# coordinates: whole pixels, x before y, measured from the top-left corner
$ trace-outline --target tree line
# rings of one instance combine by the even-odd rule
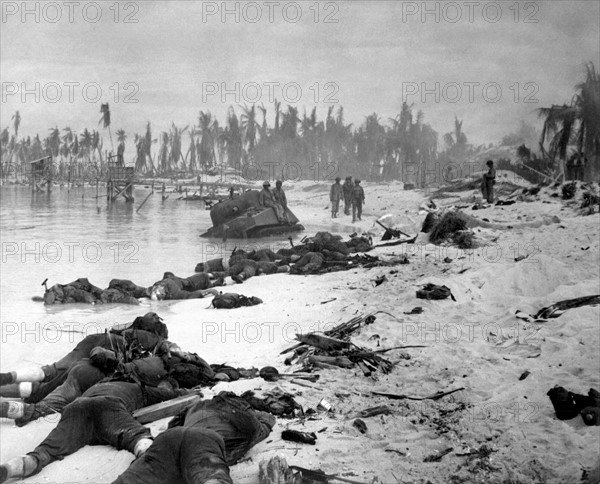
[[[463,121],[455,117],[453,129],[441,136],[425,121],[423,111],[413,112],[413,108],[404,102],[398,115],[384,121],[375,112],[367,116],[359,126],[345,122],[343,106],[330,106],[324,119],[317,119],[316,107],[300,114],[297,107],[290,105],[284,107],[276,100],[271,108],[260,105],[229,106],[223,126],[210,111],[200,111],[196,123],[182,128],[172,123],[170,130],[154,135],[151,123],[147,122],[145,131],[130,138],[123,129],[116,130],[117,156],[123,156],[128,138],[133,141],[134,156],[127,164],[133,164],[137,173],[146,176],[191,176],[214,171],[216,167],[240,170],[250,166],[265,170],[268,166],[295,167],[295,174],[307,180],[319,170],[321,174],[351,175],[372,181],[400,180],[422,186],[428,183],[427,174],[455,163],[464,163],[485,152],[487,146],[470,144],[463,129]],[[585,178],[598,178],[600,146],[600,82],[593,63],[586,64],[586,79],[576,86],[576,92],[570,103],[539,109],[538,113],[544,120],[538,155],[526,147],[521,147],[516,162],[534,164],[563,175],[565,161],[574,151],[585,154],[589,161]],[[76,178],[81,167],[92,166],[99,177],[105,174],[109,156],[114,153],[109,105],[102,103],[100,123],[109,135],[111,149],[105,149],[101,131],[84,129],[78,136],[71,128],[51,128],[45,137],[36,136],[19,139],[20,113],[16,112],[12,119],[12,132],[7,126],[0,135],[3,181],[15,168],[50,154],[55,160],[55,166]],[[509,135],[503,141],[503,145],[512,142]]]

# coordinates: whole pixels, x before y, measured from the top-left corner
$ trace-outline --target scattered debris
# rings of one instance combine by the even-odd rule
[[[371,281],[372,282],[374,283],[374,287],[376,287],[380,285],[384,282],[388,281],[388,280],[385,275],[382,275]]]
[[[412,311],[406,312],[403,313],[409,315],[416,314],[420,314],[424,312],[423,308],[421,307],[415,307],[411,310]]]
[[[322,301],[321,304],[326,304],[337,300],[337,298],[333,298],[325,301]]]
[[[525,380],[531,373],[529,372],[531,371],[525,370],[527,371],[523,372],[519,378],[519,381]]]
[[[296,379],[301,379],[310,381],[315,382],[319,379],[319,375],[309,375],[297,373],[289,374],[281,374],[276,368],[269,366],[260,369],[259,375],[266,381],[276,381],[282,378],[290,377]]]
[[[322,399],[317,406],[318,409],[321,409],[327,412],[329,412],[333,410],[333,406],[327,400],[323,399]]]
[[[438,222],[431,229],[429,239],[431,243],[438,245],[446,241],[451,241],[458,245],[458,247],[463,249],[474,248],[475,244],[473,235],[468,228],[469,219],[462,211],[447,211]]]
[[[416,291],[416,297],[420,299],[424,299],[431,300],[429,299],[438,300],[445,299],[449,297],[454,301],[456,300],[451,291],[447,286],[442,286],[428,283],[420,290]]]
[[[283,351],[282,354],[294,350],[294,355],[286,359],[286,364],[291,365],[295,360],[309,371],[315,368],[334,368],[338,367],[347,368],[358,366],[365,376],[371,376],[374,371],[379,370],[385,373],[389,373],[394,365],[389,361],[381,357],[381,354],[397,349],[417,348],[426,347],[422,345],[401,346],[376,350],[367,350],[356,345],[350,341],[350,334],[359,329],[362,323],[369,324],[375,320],[374,314],[385,313],[396,319],[396,317],[388,313],[379,311],[364,318],[358,317],[340,325],[322,334],[313,333],[303,334],[297,334],[296,337],[301,343]]]
[[[365,434],[367,431],[367,427],[364,421],[360,419],[355,419],[353,423],[353,426],[358,429],[359,432],[363,434]]]
[[[370,408],[365,409],[356,414],[355,418],[367,418],[379,415],[390,415],[394,413],[391,408],[385,405],[383,406],[378,406]]]
[[[282,431],[282,439],[288,441],[302,443],[310,444],[311,445],[315,445],[317,438],[316,434],[313,432],[302,432],[294,430],[288,430],[290,429]]]
[[[357,481],[352,480],[342,477],[337,474],[326,474],[320,470],[312,470],[300,467],[301,466],[289,466],[294,470],[299,472],[302,478],[302,482],[313,484],[324,483],[328,483],[332,480],[336,480],[347,483],[352,484],[364,484],[363,482]]]
[[[461,387],[459,388],[445,392],[439,392],[435,394],[425,397],[415,397],[406,395],[377,392],[373,391],[372,393],[373,395],[382,396],[392,399],[397,400],[401,400],[405,399],[410,400],[416,400],[418,401],[431,399],[432,400],[437,400],[443,397],[454,393],[460,391],[465,390],[465,387]]]
[[[259,464],[259,484],[301,484],[301,478],[296,480],[293,470],[288,465],[284,457],[275,456],[267,461],[262,460]]]
[[[433,454],[427,457],[422,461],[424,462],[439,462],[446,455],[450,453],[454,450],[452,447],[450,447],[436,454]]]
[[[539,319],[556,318],[563,314],[566,310],[590,305],[593,306],[600,304],[600,295],[591,295],[572,299],[560,301],[550,306],[540,309],[533,319]]]

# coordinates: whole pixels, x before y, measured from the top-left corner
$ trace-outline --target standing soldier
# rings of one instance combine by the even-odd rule
[[[330,200],[332,204],[332,218],[337,218],[337,214],[339,210],[339,203],[343,196],[343,189],[341,183],[340,185],[341,178],[337,177],[334,184],[332,184],[330,192]]]
[[[356,179],[352,192],[352,208],[353,222],[355,222],[357,218],[361,221],[362,209],[365,199],[364,191],[360,184],[360,179]]]
[[[579,153],[576,157],[574,162],[573,171],[573,179],[581,181],[584,181],[585,164],[587,163],[587,159],[583,153]]]
[[[483,175],[481,187],[482,191],[483,198],[487,200],[488,203],[493,203],[494,199],[494,187],[496,175],[496,171],[492,160],[488,160],[486,163],[489,168],[488,172]]]
[[[352,178],[351,176],[347,176],[343,185],[343,189],[344,205],[345,203],[344,209],[344,213],[349,216],[352,202],[352,195],[353,189]]]

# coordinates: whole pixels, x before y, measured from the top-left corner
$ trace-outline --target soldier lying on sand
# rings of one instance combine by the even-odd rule
[[[121,356],[122,363],[127,363],[143,355],[168,356],[176,356],[185,360],[191,357],[178,346],[167,340],[168,334],[167,327],[156,313],[151,312],[141,317],[137,317],[131,324],[121,328],[114,328],[109,332],[88,335],[76,345],[74,349],[58,361],[51,364],[39,367],[32,367],[0,374],[0,396],[15,398],[24,398],[25,403],[38,403],[66,381],[70,371],[78,362],[90,357],[90,353],[96,348],[110,350]]]
[[[250,448],[267,437],[275,422],[274,416],[253,409],[246,401],[229,392],[222,392],[211,400],[200,401],[185,412],[171,421],[169,429],[159,435],[153,443],[150,431],[131,416],[131,412],[137,408],[162,400],[176,392],[168,382],[161,383],[161,387],[148,392],[145,398],[140,386],[132,383],[113,382],[95,385],[82,397],[66,407],[57,426],[35,450],[24,456],[15,458],[0,466],[0,484],[11,478],[22,478],[38,473],[48,464],[73,453],[86,445],[109,445],[132,452],[138,459],[112,483],[115,484],[232,484],[228,467],[241,459]]]
[[[183,367],[187,373],[194,372],[200,384],[207,385],[211,383],[215,375],[210,366],[201,358],[196,355],[190,355],[185,359],[177,357],[167,357],[147,356],[125,363],[111,350],[97,347],[92,350],[89,360],[85,359],[76,363],[69,371],[65,382],[40,401],[35,403],[27,403],[15,401],[5,401],[0,403],[0,417],[14,419],[17,426],[21,427],[34,420],[50,414],[61,413],[66,406],[81,396],[90,388],[101,381],[128,380],[140,383],[146,387],[155,387],[174,370],[181,371]]]

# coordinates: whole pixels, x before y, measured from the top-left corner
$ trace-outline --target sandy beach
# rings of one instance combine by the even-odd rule
[[[568,310],[558,318],[538,323],[515,318],[517,309],[531,315],[556,301],[600,293],[598,214],[583,216],[575,204],[542,193],[531,200],[479,210],[464,209],[471,216],[513,229],[474,228],[480,246],[471,252],[428,244],[426,234],[420,234],[415,244],[375,249],[369,253],[385,260],[407,255],[409,264],[329,273],[317,276],[277,275],[256,277],[226,289],[263,299],[264,305],[230,310],[209,309],[210,300],[164,301],[88,314],[89,319],[110,327],[109,321],[127,322],[151,309],[164,317],[169,329],[169,339],[211,362],[246,368],[270,365],[288,373],[281,351],[294,344],[294,334],[325,330],[360,315],[384,311],[396,317],[378,313],[374,323],[363,327],[351,340],[358,345],[373,350],[405,345],[422,345],[426,347],[390,351],[385,357],[397,364],[388,375],[378,372],[366,378],[359,369],[319,370],[320,380],[306,388],[284,380],[272,383],[257,379],[223,383],[203,392],[206,398],[222,390],[265,392],[277,387],[294,395],[307,408],[315,409],[323,398],[332,405],[332,412],[318,411],[310,420],[279,419],[270,437],[250,450],[247,459],[232,468],[232,479],[241,484],[257,483],[259,461],[278,455],[295,464],[365,483],[580,483],[582,469],[599,465],[600,427],[586,427],[581,418],[558,421],[546,392],[557,384],[579,394],[600,386],[599,307],[587,307]],[[431,191],[404,190],[401,183],[378,184],[364,183],[366,203],[362,222],[351,224],[351,217],[330,218],[327,183],[288,183],[288,202],[298,217],[346,239],[353,232],[371,234],[377,242],[384,231],[374,221],[388,213],[396,228],[416,235],[426,214],[420,207],[430,198]],[[109,483],[133,461],[132,454],[107,447],[87,447],[22,482],[31,483],[74,482]],[[73,347],[80,335],[63,336],[51,344],[37,344],[30,339],[13,337],[2,343],[1,370],[52,362]],[[57,415],[18,429],[9,419],[0,421],[0,457],[2,462],[33,449],[56,424]],[[419,300],[414,294],[425,282],[449,286],[456,300]],[[366,418],[367,434],[361,434],[352,424],[359,411],[380,405],[390,406],[393,414]],[[283,441],[280,432],[286,428],[315,432],[318,438],[314,446]],[[470,190],[435,199],[438,206],[472,205],[479,192]],[[464,389],[437,400],[395,400],[372,395],[373,391],[423,397],[460,388]],[[146,262],[156,274],[168,269],[155,260]],[[166,419],[150,424],[155,434],[166,428]],[[437,461],[423,461],[450,448],[450,452]],[[405,314],[418,305],[425,310],[420,314]],[[560,222],[535,225],[556,215]],[[384,275],[386,280],[376,287],[373,280]],[[234,246],[235,241],[227,241],[223,252]],[[189,260],[190,275],[198,260]]]

